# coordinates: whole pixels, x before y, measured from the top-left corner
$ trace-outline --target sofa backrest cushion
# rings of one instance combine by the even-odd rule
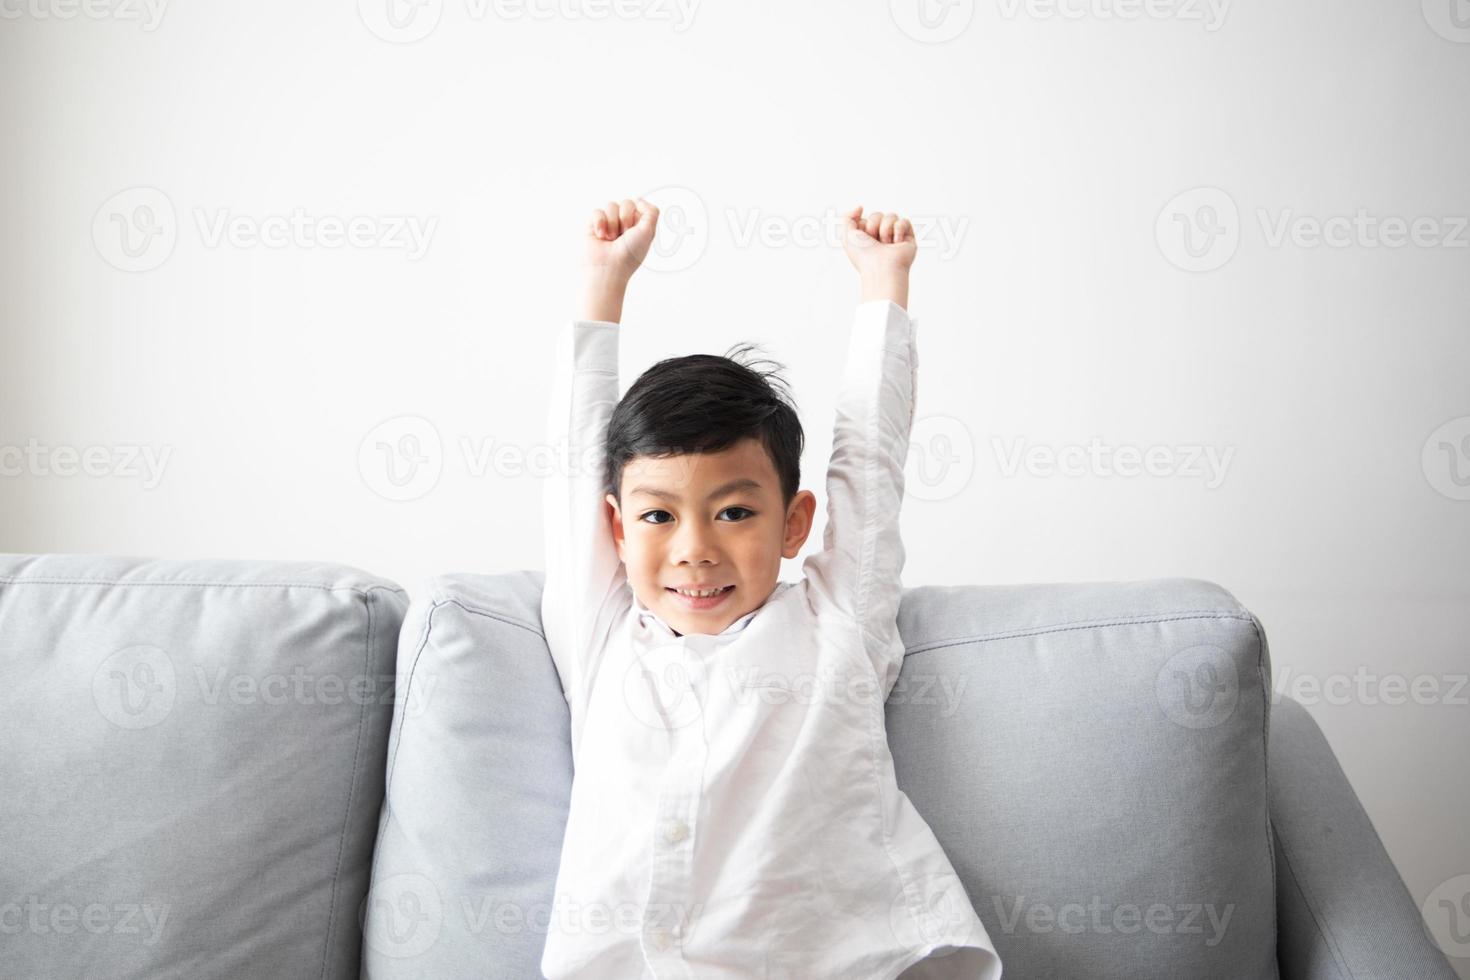
[[[905,591],[899,627],[909,653],[886,705],[886,721],[899,784],[936,832],[998,950],[1007,976],[1225,980],[1275,980],[1274,880],[1266,798],[1267,651],[1261,626],[1227,591],[1205,581],[1170,579],[1139,582],[914,588]],[[572,775],[566,705],[539,626],[540,572],[440,576],[410,610],[398,668],[433,693],[400,699],[390,749],[388,788],[375,861],[364,963],[369,978],[537,976],[553,894]],[[793,685],[793,696],[810,696],[811,686]]]
[[[360,920],[378,815],[394,686],[394,654],[408,597],[392,583],[340,565],[287,562],[168,560],[96,555],[0,555],[0,871],[0,976],[189,978],[226,976],[356,978],[360,967]]]

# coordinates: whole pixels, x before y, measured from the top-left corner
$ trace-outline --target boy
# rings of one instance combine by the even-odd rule
[[[549,979],[748,978],[887,980],[897,977],[999,980],[1000,959],[932,831],[897,786],[884,728],[884,706],[905,654],[896,626],[904,552],[898,523],[917,375],[913,325],[904,308],[916,243],[908,220],[855,208],[845,219],[844,250],[860,273],[861,293],[837,409],[823,550],[804,560],[802,581],[778,582],[781,558],[796,558],[813,526],[815,495],[797,488],[803,435],[795,411],[762,375],[731,359],[700,355],[661,361],[618,399],[618,327],[625,290],[653,240],[659,211],[642,199],[610,203],[589,222],[581,310],[558,338],[548,437],[571,448],[571,472],[554,474],[544,489],[547,565],[542,605],[544,631],[569,704],[575,777],[542,970]]]

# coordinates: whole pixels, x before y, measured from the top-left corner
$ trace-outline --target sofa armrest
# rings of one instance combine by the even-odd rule
[[[1457,980],[1448,960],[1429,938],[1420,912],[1316,722],[1301,704],[1284,697],[1272,704],[1269,725],[1268,793],[1277,868],[1278,962],[1282,980],[1397,980],[1410,977],[1426,980]]]

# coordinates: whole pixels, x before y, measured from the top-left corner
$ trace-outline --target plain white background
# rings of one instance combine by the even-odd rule
[[[1470,180],[1470,12],[1462,0],[1242,3],[1196,0],[931,0],[865,4],[627,0],[599,5],[448,0],[169,5],[162,0],[3,0],[0,4],[0,465],[0,551],[336,561],[419,588],[430,574],[540,568],[542,430],[552,337],[572,311],[579,240],[591,207],[641,193],[664,207],[664,229],[624,311],[623,386],[656,359],[753,340],[786,366],[809,437],[802,482],[822,499],[833,395],[858,285],[829,228],[853,204],[910,215],[921,232],[909,309],[919,320],[919,402],[904,519],[907,585],[1200,578],[1223,584],[1265,622],[1279,691],[1299,698],[1321,724],[1415,898],[1450,928],[1439,899],[1470,901],[1470,687]]]

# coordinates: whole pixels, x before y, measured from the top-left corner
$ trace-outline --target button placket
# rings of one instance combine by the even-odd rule
[[[644,911],[645,949],[658,977],[692,977],[683,958],[682,945],[688,934],[681,919],[687,915],[691,900],[693,837],[708,749],[702,716],[691,723],[669,729],[670,751],[656,810],[648,896]],[[680,638],[690,684],[689,694],[702,706],[706,695],[703,682],[704,637],[693,635]]]

